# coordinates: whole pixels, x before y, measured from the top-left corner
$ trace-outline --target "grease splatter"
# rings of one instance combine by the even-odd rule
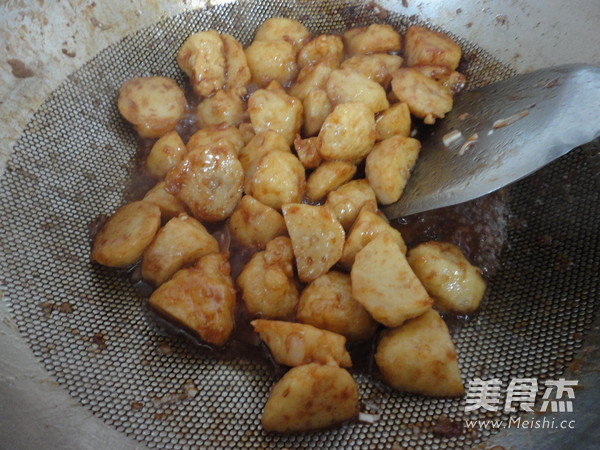
[[[8,59],[7,62],[11,67],[12,75],[18,78],[27,78],[35,76],[35,73],[29,68],[28,68],[24,62],[18,59]]]

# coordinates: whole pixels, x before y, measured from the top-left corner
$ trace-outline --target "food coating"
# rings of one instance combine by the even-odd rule
[[[159,207],[152,203],[144,201],[136,201],[119,208],[102,227],[94,239],[91,256],[94,260],[103,265],[111,267],[127,267],[139,260],[147,246],[151,243],[160,226],[161,214]]]
[[[185,156],[187,152],[186,147],[178,133],[174,129],[164,135],[156,141],[146,159],[146,166],[149,173],[156,178],[163,178],[169,170],[180,162]]]
[[[377,324],[361,304],[352,297],[352,289],[350,275],[335,271],[331,271],[314,280],[303,290],[298,304],[297,321],[343,335],[351,342],[366,340],[374,334]]]
[[[401,67],[403,60],[401,56],[384,53],[373,53],[366,55],[356,55],[345,60],[340,66],[341,69],[347,69],[358,73],[372,81],[377,82],[386,89],[391,79],[391,74],[396,70]]]
[[[336,216],[345,230],[349,230],[359,214],[363,206],[368,202],[376,203],[376,195],[366,179],[357,179],[344,184],[327,194],[327,199],[326,204]]]
[[[246,146],[256,134],[253,127],[250,123],[245,122],[240,124],[239,123],[238,130],[239,130],[245,144]]]
[[[288,42],[282,40],[276,41],[259,41],[255,40],[245,51],[248,65],[252,75],[252,82],[262,87],[267,86],[270,82],[275,81],[285,85],[293,80],[296,76],[298,72],[298,67],[295,60],[295,53],[293,45]]]
[[[300,135],[297,135],[294,141],[294,148],[299,160],[306,169],[311,169],[316,168],[321,164],[322,160],[319,151],[321,144],[321,140],[317,137],[313,137],[305,139],[301,139]]]
[[[170,278],[177,270],[196,261],[203,255],[219,252],[219,245],[215,238],[211,235],[201,223],[189,216],[183,214],[172,219],[161,228],[150,245],[145,250],[142,263],[142,277],[156,286],[160,285]]]
[[[444,86],[413,68],[402,68],[394,72],[391,83],[393,92],[399,100],[407,104],[412,114],[423,119],[425,124],[434,124],[436,119],[442,118],[452,109],[453,101],[452,94]]]
[[[405,44],[404,53],[406,60],[407,66],[424,65],[432,65],[445,66],[453,70],[457,68],[461,57],[461,49],[450,37],[445,34],[422,27],[418,26],[410,26],[405,36]]]
[[[328,80],[333,69],[329,61],[324,61],[319,63],[307,66],[303,68],[289,90],[290,95],[303,100],[308,96],[310,92],[320,89],[325,89]]]
[[[186,103],[184,92],[173,79],[166,77],[140,77],[130,79],[124,82],[120,89],[117,105],[120,113],[126,120],[132,124],[140,136],[144,138],[157,138],[174,129],[185,113]]]
[[[333,213],[325,206],[315,206],[303,204],[290,203],[283,206],[283,214],[290,237],[292,241],[299,279],[303,282],[310,282],[324,274],[338,261],[342,254],[345,234],[341,225]]]
[[[244,141],[240,131],[234,126],[226,124],[222,124],[205,127],[193,134],[188,141],[186,147],[189,153],[198,150],[205,150],[212,147],[222,147],[225,149],[230,150],[237,154],[240,152],[244,145]]]
[[[160,208],[162,221],[166,221],[170,219],[186,212],[183,203],[173,195],[168,192],[165,188],[165,182],[161,181],[146,193],[143,200],[150,203],[154,204]]]
[[[243,302],[250,316],[268,319],[277,319],[288,320],[292,318],[298,301],[298,291],[294,280],[293,263],[293,252],[291,242],[288,237],[282,236],[274,239],[267,243],[266,250],[256,253],[245,266],[237,279],[237,284],[241,290]]]
[[[357,72],[350,69],[337,69],[331,72],[326,85],[326,89],[328,96],[334,105],[351,102],[361,103],[369,107],[373,114],[385,110],[390,106],[384,88],[378,83]]]
[[[401,325],[404,321],[418,316],[430,309],[433,302],[427,292],[410,267],[403,252],[390,235],[385,233],[373,240],[357,253],[351,272],[352,288],[352,296],[363,305],[375,320],[389,327],[395,327]]]
[[[248,101],[248,113],[252,124],[256,133],[272,130],[279,133],[285,138],[288,145],[291,145],[295,136],[301,128],[303,107],[300,100],[292,96],[287,95],[283,89],[274,88],[257,90],[250,97]]]
[[[406,253],[406,246],[400,232],[394,228],[380,215],[376,211],[375,203],[365,202],[356,219],[349,231],[347,237],[340,263],[347,268],[351,268],[354,262],[357,253],[374,239],[382,234],[388,234],[399,247],[403,253]]]
[[[243,169],[234,152],[219,146],[191,151],[185,159],[168,173],[165,179],[167,190],[183,202],[190,210],[195,218],[204,221],[220,221],[229,217],[242,197]]]
[[[332,113],[327,116],[319,133],[319,137],[321,141],[320,153],[324,160],[344,160],[356,163],[362,160],[370,151],[375,143],[376,135],[375,122],[373,113],[369,107],[362,103],[344,103],[336,106]]]
[[[418,317],[410,320],[401,326],[385,332],[378,345],[375,356],[375,360],[384,381],[395,389],[405,392],[411,392],[436,397],[458,397],[464,395],[464,389],[457,360],[456,352],[446,325],[437,312],[432,309]]]
[[[276,17],[268,19],[260,25],[255,34],[254,41],[284,41],[291,44],[294,50],[294,54],[298,52],[302,46],[310,40],[311,36],[307,29],[300,22],[288,18]]]
[[[428,292],[432,296],[437,307],[444,311],[452,311],[458,314],[470,314],[478,308],[486,289],[486,284],[481,275],[481,270],[470,263],[458,247],[450,243],[430,241],[419,245],[411,250],[407,256],[408,261],[416,275],[421,281]]]
[[[249,168],[246,189],[246,193],[253,196],[261,202],[277,210],[281,210],[283,204],[301,201],[304,196],[306,181],[304,168],[296,156],[289,152],[274,150],[264,154],[250,170]]]
[[[318,166],[315,171],[312,172],[307,181],[306,188],[306,195],[309,200],[313,202],[320,200],[324,197],[331,191],[335,189],[351,179],[355,174],[357,169],[355,165],[346,161],[326,161]]]
[[[336,35],[324,35],[326,34],[316,37],[302,47],[297,56],[298,63],[301,68],[321,61],[326,60],[334,67],[338,66],[342,60],[344,55],[344,45],[341,37]]]
[[[283,433],[298,432],[329,428],[355,417],[358,413],[358,386],[349,373],[344,369],[334,366],[325,366],[313,363],[290,369],[273,387],[263,412],[262,423],[264,430]]]
[[[373,149],[369,154],[366,160],[365,170],[366,176],[377,197],[379,203],[385,205],[393,203],[399,199],[403,192],[413,167],[416,161],[420,151],[421,145],[419,141],[413,138],[395,135],[376,144]]]
[[[196,95],[203,97],[212,95],[217,91],[226,87],[226,59],[223,42],[219,33],[214,30],[208,30],[195,33],[188,37],[180,49],[177,56],[177,63],[183,71],[189,78]]]
[[[226,79],[225,90],[235,90],[246,86],[251,81],[251,74],[243,47],[235,38],[227,34],[221,34],[225,56],[226,64],[226,71],[225,75]]]
[[[373,24],[367,27],[352,28],[344,33],[343,38],[348,54],[352,56],[359,54],[364,54],[378,52],[393,52],[401,50],[401,35],[389,25],[381,24]]]
[[[411,120],[410,111],[408,105],[405,103],[399,102],[401,103],[396,103],[386,110],[379,114],[376,120],[377,138],[379,140],[384,140],[396,135],[409,137],[411,132]]]
[[[316,89],[309,92],[303,100],[303,132],[305,136],[314,136],[318,134],[325,120],[334,108],[326,92],[321,89]]]
[[[352,363],[350,356],[345,347],[346,338],[339,334],[317,328],[310,325],[282,321],[259,319],[251,322],[255,330],[271,351],[275,360],[281,364],[295,367],[314,362],[325,365],[338,365],[342,367],[351,367]]]
[[[149,304],[156,310],[198,334],[201,339],[211,344],[218,346],[225,344],[234,328],[234,314],[236,295],[230,273],[230,267],[227,254],[214,253],[202,257],[194,266],[180,270],[168,281],[159,287],[150,297]]]
[[[244,87],[249,83],[251,76],[243,47],[234,37],[227,34],[220,34],[214,30],[198,32],[189,36],[180,49],[177,56],[177,62],[189,79],[195,94],[201,97],[208,97],[220,90],[229,90]]]
[[[274,209],[260,202],[250,195],[244,195],[229,220],[228,227],[234,238],[240,243],[245,246],[262,249],[266,247],[267,243],[276,237],[284,235],[286,231],[285,223],[282,215]]]
[[[258,161],[262,156],[271,151],[277,151],[290,152],[291,150],[289,145],[284,137],[280,134],[272,130],[267,130],[256,134],[255,134],[245,146],[241,150],[238,157],[249,179],[249,171]]]
[[[444,66],[422,65],[424,66],[413,66],[412,68],[433,79],[444,86],[452,95],[454,95],[462,91],[466,84],[466,77],[461,73]]]
[[[226,124],[236,126],[242,122],[245,118],[245,106],[241,94],[245,93],[245,90],[238,92],[231,90],[225,91],[220,89],[212,96],[205,99],[197,105],[196,115],[199,125],[203,128],[212,125]]]

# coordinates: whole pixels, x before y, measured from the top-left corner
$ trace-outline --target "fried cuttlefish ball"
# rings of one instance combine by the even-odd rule
[[[241,164],[235,155],[235,152],[222,146],[215,146],[191,151],[181,163],[169,171],[165,179],[167,190],[183,202],[191,211],[195,218],[206,221],[220,221],[229,217],[242,197],[243,171]]]
[[[396,103],[379,115],[376,120],[376,125],[378,140],[383,140],[391,137],[397,135],[409,137],[411,132],[411,120],[410,111],[406,103]]]
[[[386,88],[391,80],[391,74],[402,65],[403,60],[400,56],[383,53],[374,53],[365,55],[357,55],[347,59],[340,65],[340,69],[349,69],[360,74],[368,79],[376,82]]]
[[[266,130],[255,134],[240,151],[238,157],[244,169],[245,173],[249,175],[249,171],[262,156],[273,150],[287,152],[291,152],[290,146],[285,138],[278,132],[271,130]]]
[[[467,81],[466,76],[461,73],[444,66],[422,65],[424,66],[413,66],[412,68],[433,79],[445,87],[453,95],[462,91],[466,85]]]
[[[213,125],[225,124],[237,126],[245,119],[245,106],[242,98],[246,91],[244,90],[219,90],[214,95],[203,100],[198,106],[196,112],[196,116],[201,127]]]
[[[375,360],[384,381],[397,390],[437,397],[456,397],[464,395],[464,389],[457,360],[456,352],[446,325],[437,312],[432,309],[420,316],[410,320],[403,325],[385,332],[378,345],[375,356]]]
[[[379,202],[384,205],[390,204],[396,202],[401,196],[408,181],[410,174],[419,154],[421,147],[420,141],[412,138],[396,135],[377,143],[369,154],[366,160],[365,169],[366,176],[368,181],[375,193]]]
[[[303,139],[298,134],[294,141],[294,148],[301,163],[306,169],[313,169],[318,167],[323,162],[319,152],[320,146],[320,138],[314,137]]]
[[[445,66],[453,70],[457,68],[461,57],[461,48],[448,36],[442,33],[431,30],[418,26],[410,26],[407,31],[405,37],[405,45],[404,54],[406,58],[406,62],[408,66],[423,65],[430,65]]]
[[[351,271],[352,289],[352,296],[362,304],[375,320],[389,327],[397,327],[407,320],[421,315],[430,309],[433,302],[427,292],[410,267],[403,252],[390,235],[385,233],[370,242],[357,254]]]
[[[192,35],[187,39],[179,50],[177,57],[177,63],[189,78],[194,91],[198,96],[207,97],[222,89],[231,89],[245,86],[250,80],[250,72],[243,48],[233,37],[225,34],[222,35],[213,30],[199,32]]]
[[[368,202],[376,205],[376,195],[366,179],[357,179],[344,184],[328,194],[326,204],[334,213],[346,231],[349,230],[356,219],[364,205]]]
[[[225,76],[225,90],[236,90],[245,87],[251,81],[251,74],[243,46],[232,36],[227,34],[221,34],[221,38],[223,42],[227,69]]]
[[[423,119],[425,124],[434,124],[436,119],[442,118],[452,109],[453,103],[452,93],[441,84],[429,77],[423,74],[419,70],[412,68],[400,68],[393,74],[392,81],[392,89],[397,98],[408,105],[410,112],[417,117]]]
[[[344,369],[334,366],[326,366],[313,363],[290,369],[273,387],[263,412],[262,423],[265,430],[285,433],[306,431],[327,428],[355,418],[358,413],[358,386],[350,374]]]
[[[245,52],[247,60],[252,76],[252,82],[261,87],[267,86],[271,81],[276,81],[284,85],[292,81],[296,76],[298,72],[298,67],[296,61],[294,48],[292,44],[284,40],[268,41],[260,41],[254,40],[251,45],[246,48]]]
[[[325,90],[327,82],[331,73],[334,69],[329,61],[323,61],[305,67],[299,72],[298,76],[292,85],[289,90],[289,94],[303,101],[304,101],[311,92],[321,89]]]
[[[180,49],[177,56],[177,61],[180,67],[188,76],[193,87],[194,92],[199,96],[208,96],[225,87],[226,81],[226,59],[223,42],[219,33],[214,30],[209,30],[196,33],[190,36],[184,43]]]
[[[234,126],[226,124],[208,126],[199,130],[190,137],[186,145],[188,152],[192,152],[197,150],[220,146],[233,151],[236,156],[244,146],[244,140],[239,129]]]
[[[348,233],[340,262],[345,268],[351,268],[359,251],[363,249],[367,244],[379,236],[385,234],[389,235],[392,239],[399,247],[403,253],[406,253],[406,246],[400,232],[390,225],[385,218],[378,214],[375,207],[375,203],[367,202],[362,208]]]
[[[245,145],[247,145],[256,134],[256,133],[251,123],[245,122],[243,122],[238,125],[238,129],[243,139]]]
[[[252,317],[260,317],[268,319],[288,319],[292,317],[298,300],[298,291],[294,280],[293,265],[293,253],[291,243],[288,237],[280,236],[267,243],[266,250],[256,253],[246,265],[237,279],[237,283],[241,290],[244,303],[248,311]]]
[[[260,89],[254,92],[250,97],[248,101],[248,113],[252,124],[256,132],[258,133],[270,130],[277,132],[285,138],[288,145],[291,145],[295,136],[300,130],[302,123],[303,106],[300,100],[287,94],[279,85],[273,84],[267,89]]]
[[[236,295],[230,273],[230,267],[227,255],[220,253],[214,253],[202,257],[194,266],[179,270],[172,279],[160,286],[152,295],[149,300],[150,305],[161,313],[198,334],[201,339],[211,344],[221,346],[227,341],[234,327],[234,314]]]
[[[269,241],[286,233],[286,226],[282,215],[276,210],[260,202],[250,195],[244,195],[228,221],[228,228],[237,241],[246,246],[254,248],[264,249]]]
[[[332,66],[337,67],[343,59],[344,53],[344,45],[341,37],[336,35],[321,35],[316,37],[302,47],[298,54],[297,60],[301,68],[325,60],[329,61]]]
[[[326,118],[333,111],[333,106],[326,92],[321,89],[310,90],[303,100],[303,131],[306,136],[313,136],[318,134]]]
[[[319,133],[319,137],[322,143],[319,151],[324,160],[344,160],[356,163],[362,160],[371,150],[375,142],[376,134],[374,114],[368,106],[362,103],[351,103],[338,104],[333,111],[325,120]]]
[[[481,270],[470,263],[459,248],[450,243],[430,241],[419,245],[411,250],[407,257],[409,263],[415,273],[434,300],[437,307],[445,311],[449,310],[461,314],[469,314],[477,309],[485,292],[486,284],[481,275]]]
[[[119,208],[102,227],[95,237],[91,255],[94,260],[103,265],[111,267],[126,267],[133,264],[140,259],[145,249],[152,241],[160,225],[161,212],[159,207],[152,203],[144,201],[136,201]]]
[[[311,35],[304,25],[297,21],[292,19],[279,17],[274,17],[263,22],[257,30],[255,36],[254,41],[284,41],[290,43],[293,47],[295,54],[307,42],[311,39]]]
[[[367,27],[362,27],[350,29],[344,33],[343,38],[348,53],[352,56],[359,54],[363,54],[379,52],[399,51],[401,48],[401,35],[389,25],[381,24],[373,24]]]
[[[338,261],[342,254],[345,234],[343,228],[335,216],[328,207],[294,203],[290,203],[283,206],[284,219],[292,242],[299,278],[303,282],[310,282],[327,272]]]
[[[255,330],[271,351],[275,360],[281,364],[294,367],[314,362],[329,365],[338,365],[344,367],[351,367],[352,363],[350,356],[345,347],[346,338],[339,334],[304,324],[273,320],[258,319],[251,322]]]
[[[175,80],[167,77],[140,77],[127,80],[121,87],[117,103],[119,111],[124,118],[132,124],[142,138],[157,138],[174,129],[185,113],[186,101],[184,93]]]
[[[160,229],[153,241],[145,251],[142,264],[142,277],[158,286],[167,280],[179,269],[198,260],[202,255],[219,252],[219,245],[217,241],[205,228],[201,223],[183,213],[181,216],[173,218]]]
[[[377,324],[361,304],[352,297],[352,289],[350,276],[341,272],[331,271],[321,276],[308,285],[302,292],[298,305],[297,316],[298,321],[340,334],[346,337],[349,341],[353,342],[365,340],[371,337],[375,331]]]
[[[311,35],[301,23],[292,19],[282,18],[271,18],[266,21],[257,29],[254,40],[246,50],[246,55],[252,76],[252,81],[259,86],[265,86],[272,81],[277,81],[282,84],[286,84],[295,78],[298,71],[296,56],[301,47],[310,40]]]
[[[326,90],[329,97],[334,105],[351,102],[366,104],[374,114],[387,109],[389,105],[384,88],[378,83],[369,79],[360,73],[350,69],[337,69],[332,71],[327,81]]]
[[[306,188],[306,195],[309,200],[315,202],[320,200],[324,197],[331,191],[337,188],[351,179],[357,171],[357,167],[353,164],[347,161],[326,161],[321,164],[312,172],[307,181]]]
[[[150,174],[157,178],[163,178],[169,170],[180,162],[185,156],[187,152],[186,147],[178,133],[174,129],[164,135],[156,141],[146,159],[146,166]]]
[[[186,212],[183,203],[180,201],[173,195],[166,191],[165,186],[165,182],[161,181],[146,193],[143,200],[150,203],[154,204],[160,208],[162,221],[166,221],[170,219]]]
[[[301,201],[304,195],[306,182],[304,168],[296,156],[289,152],[272,150],[261,157],[247,172],[245,188],[246,193],[274,209],[279,210],[287,203]]]

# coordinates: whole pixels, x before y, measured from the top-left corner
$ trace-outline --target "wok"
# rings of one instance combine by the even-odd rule
[[[312,31],[338,31],[375,21],[391,23],[401,29],[412,23],[426,22],[458,36],[465,50],[472,88],[529,68],[576,62],[600,64],[599,6],[592,0],[572,2],[437,2],[290,2],[253,0],[236,2],[134,3],[106,2],[83,5],[44,3],[2,5],[3,58],[2,89],[2,157],[9,160],[0,183],[0,248],[2,300],[0,304],[0,441],[5,448],[179,448],[196,447],[351,448],[513,446],[520,448],[590,448],[598,441],[596,407],[600,394],[597,313],[600,257],[599,146],[597,140],[509,189],[508,211],[496,219],[506,221],[507,240],[484,307],[470,322],[452,328],[464,380],[499,377],[506,383],[516,377],[579,380],[571,413],[545,413],[548,420],[575,420],[575,429],[480,429],[446,437],[432,432],[443,416],[457,421],[465,419],[463,400],[431,399],[397,393],[363,375],[357,375],[364,409],[380,416],[375,424],[352,424],[336,430],[290,436],[269,435],[260,429],[260,412],[275,376],[269,368],[251,361],[221,361],[159,327],[126,277],[90,264],[87,226],[100,213],[109,212],[124,202],[124,186],[132,169],[136,144],[132,130],[119,118],[114,101],[122,80],[135,76],[160,74],[183,79],[174,61],[174,52],[190,32],[213,27],[232,34],[248,45],[255,26],[270,16],[283,15],[301,20]],[[487,417],[510,417],[502,412]]]

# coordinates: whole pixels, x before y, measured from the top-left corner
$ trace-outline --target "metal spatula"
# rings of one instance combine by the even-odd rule
[[[485,195],[528,175],[575,148],[600,136],[600,67],[578,64],[548,68],[520,75],[456,96],[453,109],[422,140],[422,151],[400,201],[383,208],[389,219],[460,203]]]

